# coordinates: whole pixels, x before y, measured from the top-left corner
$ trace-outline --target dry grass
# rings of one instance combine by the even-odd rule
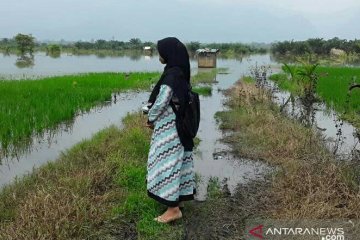
[[[75,239],[96,238],[95,235],[100,234],[106,231],[104,221],[107,217],[111,208],[122,195],[120,188],[113,184],[112,178],[116,165],[106,160],[109,154],[117,148],[116,142],[111,140],[118,138],[120,134],[119,130],[115,128],[110,128],[98,134],[91,140],[83,142],[64,155],[56,163],[50,163],[14,184],[6,187],[0,194],[0,239]]]
[[[269,217],[285,219],[307,219],[360,218],[360,199],[358,179],[359,172],[353,163],[337,162],[333,157],[324,147],[320,136],[315,133],[310,129],[304,127],[280,114],[278,107],[272,103],[267,93],[257,89],[253,83],[240,82],[228,92],[230,111],[219,113],[223,129],[230,129],[235,132],[227,140],[233,143],[236,152],[244,156],[263,160],[278,167],[273,179],[271,194],[272,203],[267,207]]]

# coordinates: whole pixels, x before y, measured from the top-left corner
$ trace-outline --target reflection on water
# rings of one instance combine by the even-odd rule
[[[207,196],[207,190],[209,181],[214,177],[218,178],[220,182],[225,183],[231,194],[233,194],[238,183],[245,183],[251,180],[262,177],[264,172],[269,171],[270,168],[261,162],[237,158],[232,152],[231,148],[222,142],[223,135],[214,116],[216,112],[225,110],[223,103],[225,99],[221,91],[215,91],[227,77],[232,78],[232,83],[237,78],[233,75],[222,75],[217,77],[219,82],[213,86],[213,95],[210,97],[201,97],[201,121],[198,136],[201,140],[200,144],[194,156],[195,171],[200,175],[200,184],[198,184],[197,195],[197,200],[205,200]]]
[[[29,60],[25,66],[24,62],[19,62],[19,67],[16,63],[19,56],[12,54],[4,54],[0,59],[0,78],[11,79],[30,79],[45,76],[49,76],[71,74],[93,72],[117,72],[140,71],[162,71],[164,66],[159,63],[159,58],[157,54],[148,55],[144,55],[142,51],[131,51],[123,53],[121,52],[110,55],[106,53],[98,52],[91,55],[55,52],[51,53],[41,52],[34,53],[31,63]],[[222,67],[222,63],[231,63],[235,62],[238,64],[244,61],[250,61],[255,57],[246,56],[239,56],[236,58],[225,58],[220,53],[218,60],[218,67]],[[257,55],[257,58],[262,59],[266,59],[267,63],[276,63],[270,59],[270,55]],[[193,68],[197,67],[197,60],[193,57],[191,60],[191,64]],[[239,67],[241,68],[248,65],[246,62],[245,64]]]
[[[336,112],[330,109],[324,104],[320,102],[316,102],[310,105],[305,103],[299,98],[294,98],[293,102],[289,102],[285,109],[289,115],[308,125],[309,125],[322,132],[323,137],[324,136],[329,149],[340,159],[352,159],[360,149],[359,138],[355,128],[350,124],[340,119],[340,118]],[[280,91],[275,94],[277,103],[282,105],[290,96],[290,93]]]
[[[49,51],[51,52],[47,52],[46,55],[52,58],[60,58],[61,56],[61,52],[59,51]]]
[[[123,56],[113,56],[103,55],[100,53],[96,55],[75,55],[67,53],[63,53],[59,56],[53,55],[48,57],[45,52],[38,52],[34,54],[33,61],[18,61],[18,56],[13,54],[0,56],[0,78],[11,79],[30,79],[45,76],[49,76],[70,74],[94,72],[118,72],[141,71],[162,71],[164,66],[160,64],[157,55],[149,56],[145,56],[137,52]],[[194,60],[191,65],[196,66]]]
[[[21,69],[26,68],[30,68],[34,66],[35,64],[34,56],[32,55],[30,56],[21,56],[17,58],[15,63],[16,67],[20,68]]]
[[[34,137],[32,141],[34,143],[29,151],[16,156],[3,159],[3,163],[0,167],[0,187],[14,179],[14,177],[19,176],[32,171],[33,167],[38,167],[47,162],[52,161],[58,158],[61,152],[71,147],[82,140],[90,137],[100,130],[113,124],[121,127],[121,119],[126,116],[127,113],[138,109],[148,97],[148,93],[123,93],[116,97],[117,101],[110,102],[100,107],[93,108],[90,112],[78,116],[73,119],[72,124],[63,124],[55,131],[48,131],[43,134],[43,136]]]

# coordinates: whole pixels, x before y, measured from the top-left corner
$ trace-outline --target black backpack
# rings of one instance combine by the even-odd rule
[[[192,91],[192,89],[191,84],[188,84],[188,91],[189,99],[182,110],[180,111],[177,109],[172,101],[170,103],[176,115],[181,119],[178,124],[179,124],[182,129],[184,134],[188,137],[195,138],[197,134],[199,128],[200,120],[200,102],[199,95],[195,92]],[[175,71],[179,71],[182,75],[183,73],[181,69],[182,68],[177,67],[173,67],[172,69],[167,72]]]
[[[183,120],[183,124],[184,132],[189,136],[193,138],[195,138],[197,134],[199,128],[200,120],[200,104],[199,95],[190,89],[189,92],[189,98],[188,105],[185,106]]]

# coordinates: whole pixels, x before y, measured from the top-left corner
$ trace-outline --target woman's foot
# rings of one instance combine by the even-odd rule
[[[171,208],[169,207],[166,212],[156,218],[153,219],[156,221],[162,223],[169,223],[176,220],[181,218],[182,217],[182,213],[179,208],[180,207],[173,207]]]

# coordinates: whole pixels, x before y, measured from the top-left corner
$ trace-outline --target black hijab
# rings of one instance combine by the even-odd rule
[[[186,48],[184,44],[174,37],[169,37],[158,41],[157,45],[158,51],[160,55],[165,61],[166,63],[165,70],[169,69],[173,67],[177,67],[181,68],[186,79],[189,84],[190,80],[190,69],[189,56]]]
[[[154,103],[159,92],[162,84],[168,85],[172,89],[173,93],[177,98],[177,107],[175,107],[174,103],[170,102],[170,104],[176,115],[176,127],[181,142],[184,147],[185,151],[192,151],[194,144],[192,137],[187,136],[183,129],[183,118],[185,111],[185,107],[189,100],[189,89],[191,88],[190,81],[190,65],[188,52],[184,44],[180,42],[177,38],[170,37],[158,41],[157,46],[160,56],[165,60],[166,64],[163,74],[153,90],[148,101],[152,104]]]
[[[165,60],[166,65],[163,73],[160,79],[154,88],[149,98],[149,102],[154,103],[159,92],[161,84],[165,84],[170,86],[176,95],[181,95],[185,88],[186,90],[190,84],[190,67],[189,56],[186,48],[184,44],[174,37],[169,37],[158,41],[157,46],[158,51],[160,56]],[[182,75],[180,80],[175,81],[165,77],[172,74],[173,75]]]

